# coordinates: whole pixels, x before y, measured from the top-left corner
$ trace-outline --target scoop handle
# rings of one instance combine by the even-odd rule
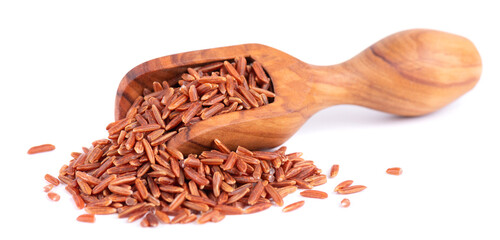
[[[314,92],[319,100],[317,102],[321,108],[339,104],[354,104],[402,116],[417,116],[430,113],[443,107],[473,88],[480,78],[482,68],[481,59],[477,50],[473,43],[466,38],[452,34],[438,31],[421,29],[413,29],[391,35],[377,42],[353,58],[341,64],[330,66],[314,66],[312,71],[317,79],[322,79],[314,83]]]

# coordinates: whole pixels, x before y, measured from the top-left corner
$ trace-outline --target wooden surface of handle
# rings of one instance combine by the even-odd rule
[[[417,116],[430,113],[446,105],[462,95],[475,86],[480,77],[482,68],[480,56],[476,48],[468,39],[452,34],[433,30],[415,29],[397,33],[387,37],[374,44],[353,58],[341,64],[332,66],[311,66],[313,92],[316,96],[316,104],[321,108],[339,104],[354,104],[402,116]]]

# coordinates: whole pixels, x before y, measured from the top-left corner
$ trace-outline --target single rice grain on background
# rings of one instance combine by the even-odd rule
[[[387,174],[398,176],[402,174],[402,172],[403,172],[401,168],[397,167],[392,167],[394,168],[388,168],[386,171]]]
[[[281,210],[284,212],[288,212],[293,211],[297,209],[302,207],[304,205],[305,201],[299,201],[294,203],[293,203],[286,206]]]
[[[340,206],[343,208],[346,208],[350,206],[350,200],[346,198],[342,199],[344,200],[341,200]]]
[[[55,150],[55,146],[51,144],[41,144],[43,145],[34,146],[30,148],[27,152],[29,154],[35,154]]]

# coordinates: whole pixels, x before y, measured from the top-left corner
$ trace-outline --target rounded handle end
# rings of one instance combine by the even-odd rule
[[[416,29],[396,33],[379,41],[352,59],[342,64],[348,73],[355,73],[350,78],[351,99],[352,103],[403,116],[417,116],[427,114],[442,108],[474,87],[480,78],[482,67],[481,58],[474,44],[466,38],[452,34],[433,30]]]

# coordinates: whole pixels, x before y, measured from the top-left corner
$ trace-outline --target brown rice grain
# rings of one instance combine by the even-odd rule
[[[304,197],[313,198],[324,199],[328,197],[328,194],[325,192],[317,190],[305,190],[301,192],[300,195]]]
[[[337,176],[339,170],[339,166],[338,164],[334,164],[331,168],[330,175],[329,174],[330,178],[335,178],[333,177]]]
[[[93,202],[87,204],[87,206],[110,206],[112,204],[112,200],[110,198],[106,197],[103,198],[98,200],[97,200]]]
[[[223,109],[224,105],[225,104],[219,103],[217,103],[208,108],[207,109],[204,113],[201,114],[201,119],[204,120],[211,117],[215,115]]]
[[[212,220],[213,217],[220,214],[217,210],[212,210],[204,213],[198,218],[197,223],[200,224],[204,224]]]
[[[235,203],[236,202],[242,198],[249,192],[250,192],[249,188],[245,188],[244,190],[232,195],[228,200],[226,203],[227,204]]]
[[[232,169],[234,166],[236,162],[237,158],[237,156],[235,152],[230,152],[228,157],[227,158],[227,159],[223,165],[221,165],[221,169],[226,170]]]
[[[210,63],[205,65],[201,67],[200,67],[198,71],[203,72],[209,72],[218,70],[223,66],[223,62],[213,62],[215,63]]]
[[[159,129],[152,132],[147,135],[147,138],[149,142],[152,142],[162,136],[165,132],[166,131],[162,128],[163,129]],[[130,139],[134,139],[134,144],[135,142],[135,137]]]
[[[304,205],[305,201],[299,201],[294,203],[293,203],[286,206],[281,210],[284,212],[288,212],[293,211],[297,209],[302,207]]]
[[[215,172],[213,175],[212,185],[213,189],[214,196],[217,197],[220,195],[220,189],[222,181],[222,174],[221,176],[220,172]]]
[[[318,186],[322,185],[327,183],[327,180],[326,175],[317,175],[313,177],[309,183],[313,186],[315,187]]]
[[[136,179],[135,174],[131,173],[133,174],[120,175],[122,176],[118,177],[110,182],[109,185],[117,185],[128,184],[135,181]]]
[[[334,192],[338,192],[341,189],[349,186],[354,182],[351,180],[348,180],[344,181],[340,183],[334,188]]]
[[[218,211],[216,211],[216,215],[215,213],[213,217],[212,215],[211,222],[212,222],[216,223],[221,221],[225,218],[225,214],[222,213]]]
[[[283,203],[283,198],[281,196],[272,185],[269,184],[264,187],[264,188],[267,193],[268,193],[275,203],[279,206],[283,206],[284,202]]]
[[[50,200],[54,201],[58,201],[60,200],[60,196],[56,193],[52,192],[48,192],[48,194],[47,195]]]
[[[214,206],[214,209],[225,215],[239,215],[244,213],[243,209],[242,209],[238,207],[231,206],[227,205],[222,204]]]
[[[146,179],[147,181],[150,193],[155,197],[159,197],[161,194],[158,186],[155,182],[153,178],[149,175],[148,175]]]
[[[249,91],[249,90],[241,86],[240,86],[237,88],[239,92],[247,101],[250,105],[252,107],[259,107],[259,105],[255,98]]]
[[[189,178],[194,181],[199,185],[207,185],[211,182],[210,181],[201,175],[199,173],[188,167],[186,167],[185,169],[184,167],[184,172],[188,178]]]
[[[179,193],[170,204],[169,207],[170,210],[174,210],[180,206],[185,200],[185,198],[187,193],[188,192],[184,191],[180,193]]]
[[[211,207],[215,207],[213,206],[217,205],[215,201],[206,197],[201,196],[197,196],[188,194],[186,195],[186,199],[192,202],[200,203],[205,204]]]
[[[137,220],[142,218],[150,211],[147,209],[141,209],[139,210],[134,212],[130,214],[131,215],[127,218],[127,222],[131,223],[132,222],[137,221]],[[140,225],[144,227],[145,224],[141,221],[141,223]],[[149,226],[149,225],[148,221],[146,224],[148,224],[145,226]],[[145,220],[144,218],[143,221]]]
[[[160,126],[162,128],[166,127],[165,126],[165,122],[163,121],[162,114],[157,106],[158,105],[153,104],[151,107],[151,110],[153,114],[153,116],[155,120]],[[159,105],[160,105],[160,103],[156,103]]]
[[[55,146],[51,144],[41,144],[43,145],[34,146],[30,148],[27,152],[29,154],[35,154],[55,150]]]
[[[244,211],[245,214],[251,214],[263,211],[271,207],[272,205],[272,203],[268,202],[261,202],[263,203],[258,203],[247,208]]]
[[[200,76],[197,71],[192,68],[187,68],[188,73],[194,77],[196,81],[197,80],[201,77]]]
[[[206,100],[201,104],[204,106],[210,106],[223,101],[225,98],[226,100],[226,95],[222,94],[217,94]],[[222,84],[218,86],[225,86]],[[225,92],[225,89],[224,90]]]
[[[277,191],[282,197],[283,198],[290,194],[294,192],[298,189],[297,186],[284,186],[286,187],[277,188]]]
[[[388,168],[386,171],[387,174],[398,176],[402,174],[402,169],[398,167],[394,167],[392,168]]]
[[[174,186],[172,185],[159,185],[159,189],[164,192],[173,193],[180,193],[185,191],[183,187]]]
[[[233,65],[228,62],[229,61],[224,61],[224,66],[229,74],[233,77],[240,82],[242,82],[243,81],[238,72],[233,66]]]
[[[103,180],[92,189],[92,194],[97,194],[101,192],[105,189],[106,189],[110,182],[116,179],[117,177],[117,176],[113,174],[111,175],[110,175]]]
[[[142,140],[142,144],[145,150],[147,158],[148,158],[151,163],[151,164],[155,164],[155,159],[153,150],[150,144],[147,140],[143,138]]]
[[[273,187],[279,188],[289,186],[293,186],[297,183],[296,182],[295,180],[284,180],[280,182],[276,182],[270,183]]]
[[[142,180],[138,178],[136,178],[135,181],[135,185],[139,194],[142,199],[146,199],[148,195],[148,192],[146,187]]]
[[[135,212],[144,209],[148,208],[147,207],[147,203],[145,202],[141,202],[143,203],[139,203],[130,207],[129,207],[123,211],[118,214],[118,218],[127,218]]]
[[[220,84],[224,83],[226,80],[226,78],[225,77],[217,76],[203,76],[197,81],[200,83]],[[204,99],[202,96],[201,100],[204,100],[209,99],[207,98]]]
[[[44,186],[43,191],[46,192],[50,192],[54,186],[53,184],[47,184],[49,185]]]
[[[201,96],[200,99],[202,101],[204,101],[212,97],[217,94],[218,90],[219,89],[216,89],[209,91]]]
[[[345,198],[341,201],[340,205],[342,208],[346,208],[350,206],[350,200],[346,198]]]
[[[295,181],[297,186],[301,189],[311,189],[314,187],[311,184],[305,181],[300,179],[294,178],[293,180]]]
[[[116,213],[116,209],[112,207],[91,206],[90,206],[89,207],[85,207],[85,211],[90,214],[99,215],[104,215]]]
[[[178,133],[174,131],[172,131],[164,134],[151,142],[150,145],[154,147],[162,144],[169,140]]]
[[[200,203],[188,201],[184,201],[182,204],[183,206],[193,210],[196,211],[205,212],[209,210],[210,208],[209,206],[203,203]]]
[[[86,171],[86,172],[99,168],[101,165],[101,163],[97,162],[93,163],[92,163],[80,165],[76,167],[76,170],[81,171]]]
[[[147,221],[147,225],[149,225],[146,227],[157,227],[159,223],[159,221],[155,214],[151,213],[153,212],[148,212],[145,217],[143,221],[145,220]]]
[[[83,199],[79,194],[75,193],[71,193],[73,199],[77,208],[79,209],[83,209],[85,207],[85,203]]]
[[[241,76],[244,76],[246,72],[247,62],[246,58],[242,56],[235,58],[236,66],[237,73]]]
[[[169,224],[170,222],[170,217],[166,213],[159,210],[156,210],[155,213],[156,216],[161,222],[165,224]]]
[[[133,191],[123,186],[113,185],[108,185],[108,189],[112,192],[120,195],[127,196],[132,195]]]
[[[192,102],[198,101],[199,97],[197,92],[196,87],[195,85],[191,85],[189,88],[188,92],[189,100]]]
[[[182,153],[176,149],[167,147],[165,148],[170,155],[175,159],[179,160],[183,160],[184,158]]]
[[[351,194],[360,192],[367,188],[365,187],[367,186],[359,185],[352,185],[354,186],[344,187],[342,188],[337,191],[337,193],[342,194]]]
[[[173,216],[175,217],[173,219],[172,217],[171,224],[173,224],[179,223],[188,217],[188,212],[184,211],[180,211],[177,215]]]
[[[96,146],[97,147],[92,148],[88,155],[87,156],[86,162],[91,163],[97,162],[103,154],[103,153],[102,149]]]
[[[95,215],[91,214],[84,214],[80,215],[75,219],[80,222],[93,223],[95,222]]]
[[[49,174],[46,174],[44,177],[45,180],[55,186],[58,186],[60,182],[58,179]]]
[[[252,189],[248,198],[248,203],[249,205],[253,205],[257,203],[258,199],[261,195],[264,190],[264,186],[263,182],[259,180]]]
[[[268,90],[256,87],[252,87],[250,88],[260,94],[262,94],[267,97],[264,99],[270,98],[274,98],[276,95],[272,92]]]
[[[131,197],[127,197],[126,201],[125,199],[125,204],[128,206],[132,206],[137,204],[137,199]]]
[[[185,224],[193,222],[197,220],[197,215],[195,214],[190,214],[179,223],[184,224]]]
[[[197,115],[202,108],[202,103],[198,102],[193,102],[187,110],[183,112],[181,119],[183,123],[188,123],[191,119]]]
[[[172,101],[168,107],[169,110],[174,110],[178,107],[183,104],[188,100],[188,96],[184,95],[180,95]]]
[[[269,80],[266,75],[263,69],[261,64],[259,62],[255,61],[254,63],[253,61],[252,67],[255,73],[257,78],[263,82],[268,83],[269,81]]]
[[[84,172],[80,171],[76,171],[75,176],[76,174],[76,177],[81,179],[88,183],[88,184],[93,185],[97,185],[101,182],[100,181],[99,179]]]
[[[86,182],[79,178],[77,178],[77,183],[80,188],[80,191],[85,194],[87,195],[91,195],[92,193],[92,189]]]

